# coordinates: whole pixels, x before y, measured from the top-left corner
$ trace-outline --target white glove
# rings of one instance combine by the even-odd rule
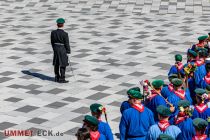
[[[68,58],[69,60],[70,58],[70,54],[67,54]]]

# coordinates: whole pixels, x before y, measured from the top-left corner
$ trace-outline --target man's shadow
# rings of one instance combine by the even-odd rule
[[[54,77],[52,77],[42,74],[35,72],[31,72],[28,70],[22,70],[21,72],[27,75],[34,76],[32,77],[40,78],[42,80],[54,81],[55,80]]]

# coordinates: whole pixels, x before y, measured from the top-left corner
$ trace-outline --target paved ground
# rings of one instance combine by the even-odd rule
[[[173,64],[174,54],[178,53],[185,54],[187,48],[189,48],[191,43],[196,42],[197,37],[210,31],[210,3],[206,0],[152,0],[62,0],[0,0],[0,32],[1,36],[0,41],[0,87],[1,91],[0,96],[0,139],[4,138],[3,130],[14,129],[32,129],[34,130],[41,129],[57,131],[65,133],[63,137],[15,137],[5,138],[5,140],[75,140],[74,134],[77,128],[81,126],[82,119],[85,114],[89,114],[89,105],[96,102],[104,104],[107,108],[108,112],[108,119],[116,139],[119,132],[118,127],[120,118],[119,107],[121,102],[126,99],[126,90],[131,87],[138,86],[139,81],[143,79],[164,79],[167,83],[167,72],[171,64]],[[69,66],[67,74],[70,84],[59,84],[53,82],[52,51],[49,38],[50,31],[56,28],[55,21],[59,17],[64,17],[66,20],[65,30],[69,32],[70,36],[72,51],[72,66],[74,70],[75,77],[73,77]]]

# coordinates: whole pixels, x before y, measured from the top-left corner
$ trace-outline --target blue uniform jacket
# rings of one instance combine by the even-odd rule
[[[207,121],[208,117],[210,117],[210,108],[208,108],[204,111],[200,113],[196,108],[194,108],[193,115],[192,114],[192,119],[199,118],[201,118]],[[210,133],[209,131],[210,131],[209,129],[207,129],[206,132],[206,134]],[[209,128],[210,128],[210,123],[209,123],[207,128]]]
[[[122,115],[119,127],[120,133],[120,140],[145,140],[145,138],[147,134],[150,127],[150,125],[151,127],[154,123],[155,125],[154,118],[152,111],[150,110],[146,107],[144,107],[144,111],[143,112],[139,112],[139,111],[133,108],[130,108],[124,111]]]
[[[183,140],[191,140],[192,138],[195,134],[195,130],[193,126],[193,122],[191,118],[188,118],[183,121],[177,124],[176,125],[173,120],[173,123],[173,124],[180,128],[180,129],[182,132]]]
[[[168,73],[168,76],[172,74],[178,74],[178,70],[174,64],[170,69]],[[181,74],[184,74],[184,70],[183,67],[180,71]]]
[[[120,110],[121,114],[122,114],[124,110],[131,108],[131,106],[128,101],[124,101],[121,105]]]
[[[164,86],[166,87],[163,87],[161,91],[161,95],[165,98],[167,98],[174,93],[170,91],[168,87],[169,86]]]
[[[156,110],[157,106],[162,105],[167,106],[166,102],[163,97],[159,96],[161,95],[157,95],[149,101],[146,106],[153,112],[154,116],[154,119],[156,123],[158,120],[157,111]]]
[[[106,140],[114,140],[113,137],[113,135],[110,127],[109,124],[104,122],[100,121],[98,127],[98,132],[99,130],[100,134],[103,134],[106,138]]]
[[[178,140],[182,140],[182,133],[181,131],[177,126],[173,125],[169,126],[165,131],[161,131],[158,125],[156,124],[152,126],[151,126],[149,130],[147,135],[146,140],[157,140],[157,138],[158,138],[160,134],[165,134],[169,135],[175,139]]]

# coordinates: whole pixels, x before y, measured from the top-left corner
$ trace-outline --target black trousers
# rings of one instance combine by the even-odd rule
[[[59,65],[54,65],[54,69],[55,77],[58,79],[65,80],[65,75],[66,67],[64,66],[60,67]]]

